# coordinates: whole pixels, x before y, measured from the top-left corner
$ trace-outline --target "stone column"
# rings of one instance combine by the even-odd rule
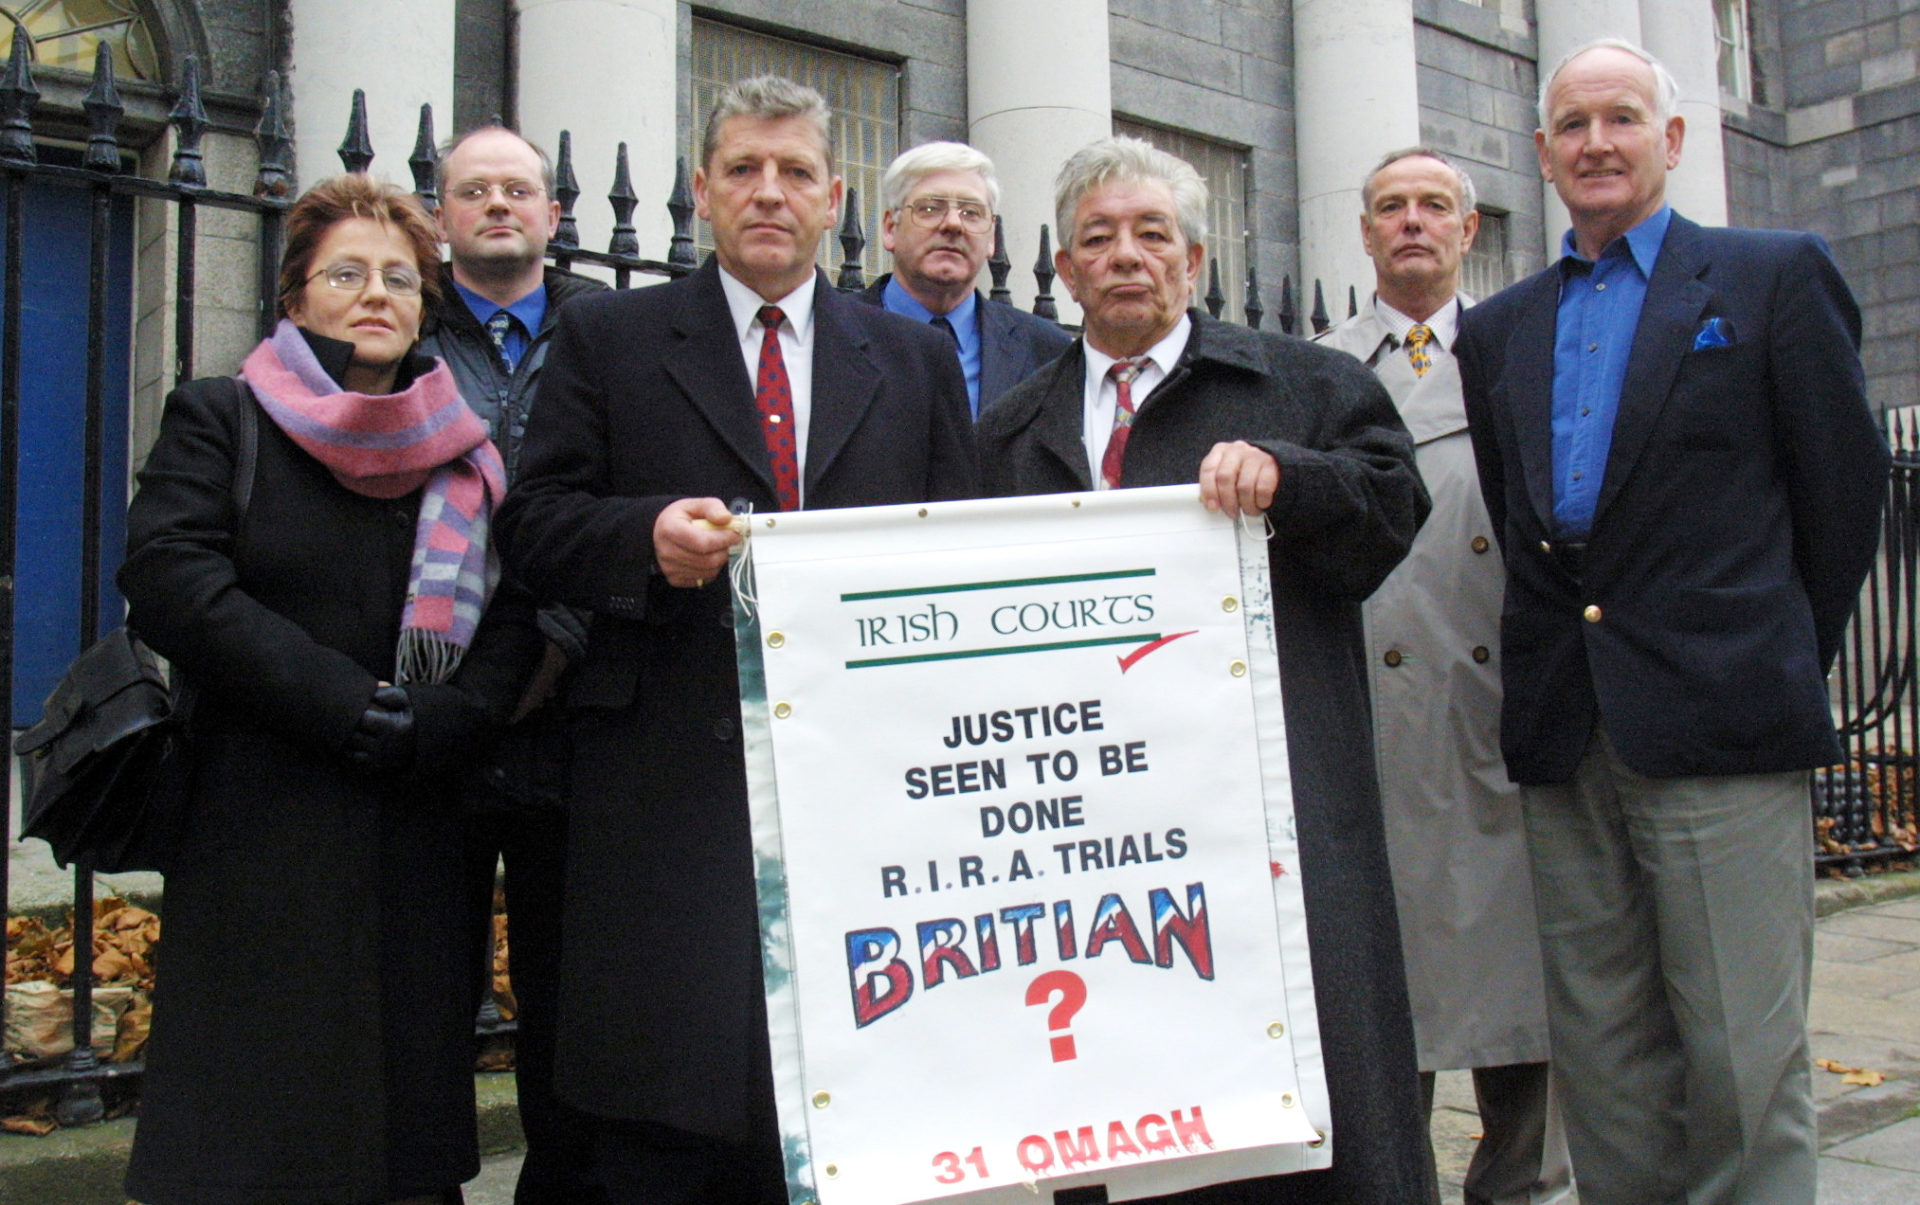
[[[354,89],[365,90],[370,140],[375,157],[369,172],[411,191],[414,183],[407,162],[415,146],[421,103],[432,104],[437,135],[443,135],[452,118],[455,0],[388,0],[378,7],[378,19],[369,19],[367,8],[334,0],[290,0],[291,47],[295,168],[301,189],[343,170],[337,151],[347,132]]]
[[[1412,5],[1409,0],[1297,0],[1293,6],[1295,102],[1301,269],[1299,301],[1303,316],[1311,310],[1314,281],[1322,283],[1330,317],[1343,319],[1348,286],[1363,300],[1373,292],[1374,268],[1360,241],[1361,188],[1365,173],[1386,151],[1419,143],[1420,135]]]
[[[642,257],[665,259],[673,227],[665,206],[673,183],[675,159],[681,148],[677,128],[677,5],[675,0],[517,0],[518,108],[520,131],[552,155],[557,155],[560,131],[570,129],[574,172],[582,193],[575,210],[583,249],[607,251],[614,218],[606,197],[613,186],[618,144],[628,144],[630,178],[639,202],[632,216]]]
[[[1678,114],[1686,120],[1681,165],[1669,176],[1666,197],[1677,211],[1704,225],[1725,225],[1728,212],[1724,147],[1713,9],[1705,0],[1682,4],[1667,0],[1639,0],[1643,46],[1668,67],[1681,88]]]
[[[1054,0],[1049,4],[1026,0],[971,0],[967,7],[969,142],[993,159],[1002,190],[1001,211],[1012,273],[1008,281],[1016,307],[1030,308],[1036,288],[1031,269],[1038,255],[1040,225],[1054,226],[1053,187],[1059,168],[1076,149],[1112,133],[1111,80],[1108,11],[1105,0]],[[1078,310],[1059,281],[1053,286],[1063,321],[1078,322]],[[1053,230],[1052,246],[1058,247],[1059,230]]]
[[[1640,0],[1536,0],[1536,25],[1539,84],[1544,85],[1549,73],[1563,56],[1580,45],[1609,35],[1642,44]],[[1543,231],[1546,257],[1550,263],[1560,257],[1562,238],[1571,221],[1552,184],[1543,182]]]

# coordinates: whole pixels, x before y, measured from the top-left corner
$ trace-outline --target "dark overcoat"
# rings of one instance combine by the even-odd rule
[[[1193,332],[1176,368],[1138,407],[1124,460],[1123,487],[1192,483],[1213,444],[1242,439],[1272,454],[1281,468],[1278,491],[1267,513],[1276,628],[1312,967],[1331,1106],[1334,1168],[1214,1187],[1178,1196],[1181,1202],[1323,1202],[1341,1205],[1409,1205],[1430,1197],[1411,1021],[1371,743],[1360,605],[1406,553],[1430,503],[1414,467],[1413,446],[1388,394],[1359,362],[1329,348],[1224,324],[1192,311]],[[986,487],[995,496],[1090,490],[1090,467],[1082,439],[1085,354],[1080,343],[983,413],[977,429]]]
[[[491,615],[451,684],[411,687],[421,762],[413,777],[377,778],[348,764],[342,746],[380,681],[391,680],[420,495],[383,502],[352,493],[260,413],[252,501],[236,536],[232,491],[241,406],[257,405],[230,378],[185,384],[171,395],[128,517],[128,555],[117,580],[130,605],[129,621],[199,692],[191,726],[189,802],[166,882],[154,1020],[127,1191],[146,1205],[373,1203],[457,1184],[476,1173],[471,946],[463,943],[462,828],[441,790],[508,708],[533,649],[525,607],[514,627]]]
[[[1656,261],[1632,343],[1608,458],[1578,581],[1554,555],[1552,409],[1555,335],[1562,270],[1558,264],[1465,312],[1457,348],[1482,489],[1509,569],[1503,616],[1503,752],[1516,782],[1569,781],[1598,721],[1628,767],[1652,777],[1767,773],[1834,764],[1841,758],[1825,681],[1878,544],[1889,452],[1864,394],[1858,309],[1821,239],[1806,233],[1701,227],[1675,214]]]
[[[563,309],[527,437],[520,475],[499,521],[509,566],[541,596],[594,612],[592,644],[565,691],[574,740],[557,1084],[562,1099],[602,1116],[649,1121],[740,1143],[768,1132],[772,1099],[754,869],[742,748],[731,598],[725,575],[700,590],[672,588],[655,567],[652,531],[661,510],[680,497],[746,499],[758,514],[779,509],[752,386],[713,260],[693,275],[667,285],[580,298]],[[816,273],[811,419],[804,472],[804,504],[811,509],[971,497],[979,490],[966,393],[957,358],[938,331],[839,295]]]

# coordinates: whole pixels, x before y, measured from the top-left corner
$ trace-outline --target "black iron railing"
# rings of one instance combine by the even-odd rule
[[[1916,658],[1920,650],[1920,484],[1920,426],[1898,412],[1886,424],[1893,457],[1880,553],[1873,565],[1835,669],[1834,693],[1837,721],[1847,759],[1842,765],[1817,772],[1813,784],[1816,862],[1857,874],[1877,863],[1913,857],[1920,848],[1920,816],[1916,810],[1916,745],[1920,745],[1920,690],[1916,690]]]
[[[42,161],[32,122],[39,95],[32,75],[32,48],[23,29],[16,29],[11,56],[0,82],[0,183],[6,201],[4,297],[0,299],[0,609],[0,734],[14,727],[16,521],[19,511],[24,196],[29,183],[69,188],[85,195],[89,211],[84,455],[72,470],[84,482],[77,654],[100,632],[102,617],[101,584],[120,555],[102,540],[107,463],[102,440],[109,407],[130,408],[130,396],[110,396],[102,366],[129,349],[106,346],[112,284],[109,253],[118,198],[157,200],[171,206],[178,238],[172,276],[174,381],[195,375],[200,210],[223,209],[253,216],[258,255],[254,303],[260,335],[271,332],[284,218],[292,203],[285,88],[274,72],[263,83],[256,133],[258,165],[251,196],[209,188],[200,144],[208,128],[195,57],[182,58],[177,101],[169,117],[176,143],[166,181],[124,172],[118,126],[124,114],[106,44],[97,53],[92,89],[83,101],[89,136],[79,167]],[[25,1062],[0,1054],[0,1100],[54,1093],[56,1118],[65,1126],[97,1121],[105,1114],[101,1086],[140,1075],[141,1062],[102,1063],[93,1052],[93,981],[85,971],[93,945],[94,881],[90,867],[76,864],[73,875],[73,1051],[67,1055]],[[593,265],[621,288],[688,274],[697,267],[687,166],[681,159],[667,204],[673,232],[665,259],[643,258],[632,218],[639,200],[632,187],[625,144],[620,145],[608,202],[616,220],[605,252],[580,247],[575,206],[581,194],[574,172],[570,133],[562,131],[557,142],[555,195],[563,215],[547,256],[559,268]],[[844,257],[835,282],[842,291],[865,288],[859,200],[850,189],[838,238]],[[416,143],[407,161],[417,193],[430,210],[436,208],[436,150],[431,107],[422,106]],[[365,170],[374,158],[363,92],[355,92],[339,157],[346,170]],[[1042,225],[1033,313],[1057,320],[1049,230]],[[990,297],[1010,301],[1004,233],[996,216]],[[1258,329],[1263,314],[1258,277],[1249,254],[1244,309],[1247,324]],[[0,810],[0,903],[9,901],[10,812]],[[1281,327],[1291,334],[1296,316],[1291,279],[1284,278],[1279,309]],[[1215,261],[1204,303],[1216,318],[1226,304]],[[489,1006],[477,1022],[482,1038],[513,1029]],[[1315,329],[1324,329],[1327,317],[1316,286]]]

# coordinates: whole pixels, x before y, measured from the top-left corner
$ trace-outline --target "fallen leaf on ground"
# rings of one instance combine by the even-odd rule
[[[1828,1072],[1841,1075],[1842,1084],[1865,1086],[1877,1086],[1883,1083],[1885,1078],[1884,1074],[1878,1071],[1850,1066],[1833,1059],[1822,1058],[1814,1060],[1814,1065]]]
[[[48,1118],[28,1116],[11,1116],[0,1120],[0,1129],[8,1132],[38,1137],[43,1137],[52,1132],[57,1127],[55,1122]]]

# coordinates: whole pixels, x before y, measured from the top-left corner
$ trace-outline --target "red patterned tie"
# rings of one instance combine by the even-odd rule
[[[763,325],[763,336],[756,383],[756,402],[763,421],[763,430],[781,510],[798,510],[800,505],[800,486],[791,387],[779,342],[779,329],[786,316],[777,306],[761,307],[758,316]]]
[[[1116,386],[1116,403],[1113,426],[1102,461],[1102,478],[1106,489],[1119,488],[1125,451],[1135,413],[1131,390],[1132,383],[1148,362],[1146,358],[1115,361],[1108,371]]]

